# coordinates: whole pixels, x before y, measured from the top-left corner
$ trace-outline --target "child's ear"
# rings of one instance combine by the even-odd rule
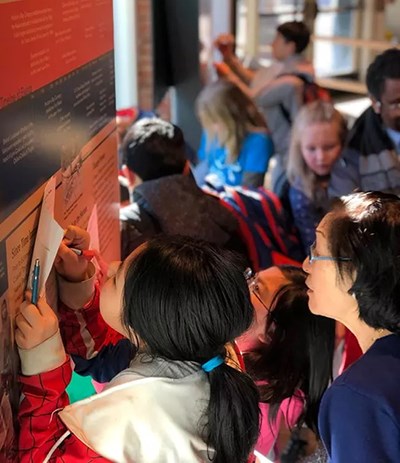
[[[132,187],[135,183],[135,174],[125,165],[123,165],[121,169],[122,172],[124,176],[127,180],[128,181],[128,185]]]
[[[370,98],[372,103],[372,107],[374,111],[376,114],[380,114],[381,112],[381,102],[374,97],[370,95]]]

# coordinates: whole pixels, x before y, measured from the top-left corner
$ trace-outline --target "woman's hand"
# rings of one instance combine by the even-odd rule
[[[56,334],[59,328],[58,319],[51,307],[47,303],[41,296],[36,306],[26,300],[21,304],[20,309],[16,316],[15,321],[16,326],[15,337],[16,342],[19,348],[25,350],[30,350],[41,344]],[[29,292],[27,297],[30,299]]]
[[[76,226],[69,226],[66,231],[62,242],[59,248],[54,264],[57,271],[62,277],[71,282],[80,282],[88,278],[88,261],[84,256],[79,256],[69,248],[73,248],[81,250],[86,250],[89,248],[90,240],[90,236],[88,232]]]

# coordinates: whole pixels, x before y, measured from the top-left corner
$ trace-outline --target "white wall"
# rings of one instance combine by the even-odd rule
[[[116,101],[116,110],[133,107],[137,107],[138,101],[137,76],[136,33],[136,0],[114,0],[113,4],[114,22],[114,37],[115,71]]]
[[[393,32],[394,36],[397,36],[398,41],[400,42],[400,0],[394,0],[396,1],[392,4],[387,5],[385,13],[386,25],[386,29]]]
[[[213,41],[219,34],[231,32],[231,8],[229,0],[199,0],[199,37],[203,47],[200,59],[205,80],[212,76],[214,72],[212,65],[213,61],[217,61],[221,60],[221,56],[213,47]]]

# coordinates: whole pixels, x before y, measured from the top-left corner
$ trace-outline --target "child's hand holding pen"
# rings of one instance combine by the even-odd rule
[[[79,282],[88,278],[88,268],[89,262],[94,255],[93,252],[88,250],[90,242],[90,235],[84,230],[75,226],[69,226],[66,230],[63,240],[59,248],[55,261],[55,266],[57,271],[62,277],[71,282]]]
[[[21,305],[15,319],[16,328],[15,335],[15,339],[17,344],[20,349],[28,350],[37,346],[53,336],[58,330],[58,318],[54,312],[44,299],[40,297],[35,304],[27,302],[33,299],[33,295],[28,291],[26,294],[26,299]]]

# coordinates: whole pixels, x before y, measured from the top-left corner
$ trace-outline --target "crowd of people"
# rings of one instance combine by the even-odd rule
[[[235,54],[232,36],[219,36],[215,42],[223,61],[217,65],[219,80],[204,87],[194,107],[203,129],[196,167],[190,160],[191,151],[180,128],[156,117],[145,117],[128,126],[121,143],[121,172],[129,194],[120,212],[122,261],[98,266],[70,249],[89,249],[90,238],[86,230],[69,226],[54,263],[58,281],[59,303],[57,315],[42,297],[34,306],[28,294],[17,315],[15,337],[21,360],[20,463],[47,462],[188,463],[192,462],[239,463],[271,462],[394,463],[400,461],[400,305],[400,56],[400,49],[390,49],[377,56],[367,70],[367,85],[372,104],[348,130],[346,121],[315,83],[313,68],[303,56],[311,37],[305,25],[299,21],[279,25],[272,47],[274,64],[256,71],[245,68]],[[66,390],[73,370],[105,385],[103,392],[69,406]]]

